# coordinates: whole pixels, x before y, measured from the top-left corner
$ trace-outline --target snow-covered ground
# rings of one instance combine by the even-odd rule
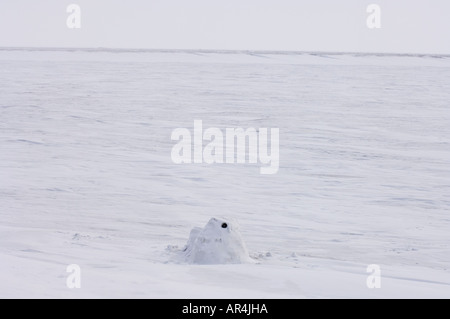
[[[106,298],[110,297],[155,298],[385,298],[450,297],[450,57],[331,54],[302,54],[247,52],[188,52],[68,50],[2,50],[0,59],[0,297]],[[204,127],[280,128],[280,169],[276,175],[259,175],[259,164],[173,164],[171,132],[178,127],[192,129],[195,120],[202,120]],[[223,265],[199,265],[184,263],[173,255],[186,244],[191,228],[204,226],[210,218],[223,216],[239,220],[241,235],[255,263]],[[81,266],[81,289],[69,289],[66,285],[68,264]],[[367,288],[368,264],[381,266],[381,289]]]

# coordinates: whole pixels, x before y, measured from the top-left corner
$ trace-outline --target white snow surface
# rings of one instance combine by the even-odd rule
[[[357,54],[171,51],[59,50],[1,49],[0,58],[0,298],[405,298],[450,298],[450,58],[446,56],[367,55]],[[174,164],[171,159],[171,132],[178,127],[192,129],[195,118],[202,120],[204,127],[280,128],[280,169],[276,175],[259,175],[259,164]],[[183,247],[192,228],[205,224],[212,216],[228,216],[239,221],[242,238],[254,263],[199,265],[173,258],[176,246]],[[68,289],[66,267],[72,263],[81,267],[81,289]],[[381,266],[381,289],[369,289],[366,284],[368,264]]]

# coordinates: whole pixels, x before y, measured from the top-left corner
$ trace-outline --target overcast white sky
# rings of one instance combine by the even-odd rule
[[[55,47],[99,47],[177,49],[221,49],[325,51],[387,52],[412,53],[439,53],[450,54],[450,0],[444,0],[281,0],[69,0],[0,0],[0,46]],[[373,2],[381,6],[382,29],[368,29],[366,25],[366,7]],[[66,8],[71,2],[81,6],[81,29],[75,30],[66,28]]]

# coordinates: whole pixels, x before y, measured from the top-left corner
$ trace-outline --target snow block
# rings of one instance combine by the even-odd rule
[[[247,249],[242,239],[238,229],[237,222],[223,219],[211,218],[203,229],[198,227],[192,228],[188,242],[184,250],[187,262],[195,264],[234,264],[252,262]]]

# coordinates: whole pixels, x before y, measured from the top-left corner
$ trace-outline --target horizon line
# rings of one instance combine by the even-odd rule
[[[305,54],[314,55],[354,55],[359,56],[368,55],[389,56],[434,57],[450,57],[450,53],[413,53],[379,52],[355,51],[335,51],[307,50],[303,51],[299,50],[265,50],[237,49],[175,49],[153,48],[130,48],[108,47],[39,47],[17,46],[0,46],[0,51],[21,51],[25,50],[32,51],[65,51],[69,52],[73,51],[96,52],[110,52],[114,51],[119,52],[138,53],[142,52],[155,53],[200,53],[211,54],[215,53],[232,54],[248,54],[248,55],[263,54],[284,55],[282,54],[301,55]]]

